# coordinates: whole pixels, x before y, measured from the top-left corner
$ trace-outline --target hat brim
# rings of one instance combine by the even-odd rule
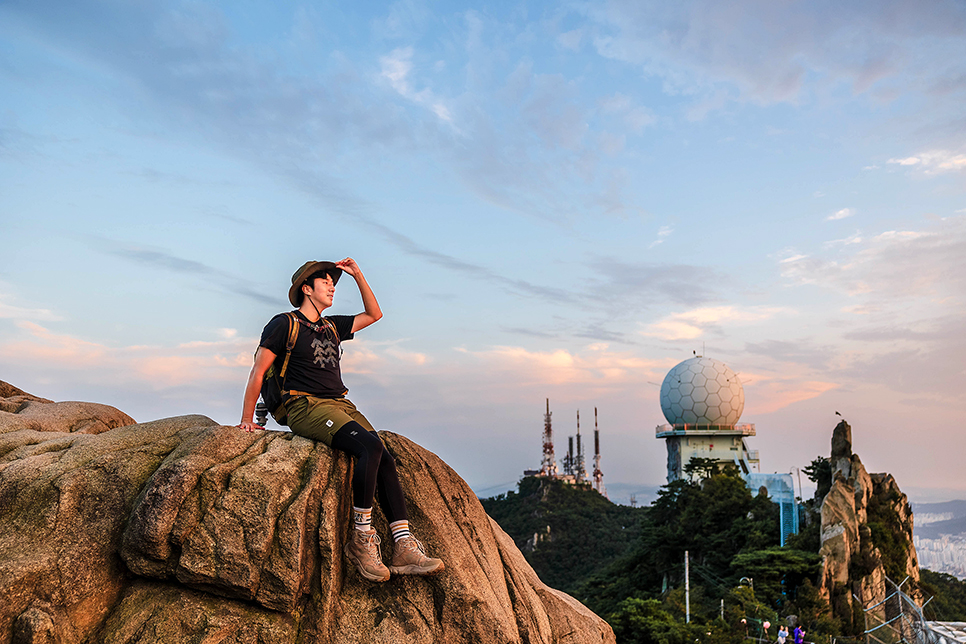
[[[332,276],[333,284],[337,283],[342,274],[342,269],[337,267],[336,264],[330,261],[310,261],[303,265],[292,277],[292,285],[289,291],[289,300],[292,305],[296,307],[301,306],[304,295],[301,290],[301,286],[307,278],[315,272],[324,271]]]

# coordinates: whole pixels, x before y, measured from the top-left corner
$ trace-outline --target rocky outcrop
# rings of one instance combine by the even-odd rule
[[[869,474],[857,454],[853,453],[851,427],[843,420],[833,429],[831,457],[832,484],[821,505],[821,533],[823,565],[820,588],[823,597],[829,601],[834,613],[848,625],[853,625],[863,607],[881,603],[886,597],[886,578],[900,576],[894,583],[901,583],[907,576],[914,582],[903,589],[921,604],[918,588],[919,570],[915,549],[912,541],[913,517],[907,498],[899,489],[893,477],[888,474]],[[877,545],[873,530],[889,533],[889,542],[900,546],[884,553]]]
[[[614,642],[610,627],[573,598],[542,584],[511,540],[486,514],[467,484],[437,456],[401,436],[386,431],[379,434],[396,458],[414,529],[430,553],[445,560],[446,572],[430,578],[396,576],[382,584],[367,583],[346,561],[342,551],[350,516],[350,458],[317,443],[285,432],[246,433],[199,416],[184,416],[135,425],[115,409],[83,403],[52,403],[16,392],[0,400],[0,611],[0,642],[98,642],[109,643],[210,641],[227,642],[528,642]],[[388,536],[385,518],[375,511],[376,530]]]
[[[101,404],[81,402],[64,402],[56,403],[27,393],[5,382],[0,381],[0,433],[26,429],[41,431],[96,434],[126,425],[134,424],[135,420],[115,408]]]

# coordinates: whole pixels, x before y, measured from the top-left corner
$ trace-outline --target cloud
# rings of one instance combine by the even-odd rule
[[[0,319],[28,320],[41,321],[58,321],[64,318],[47,309],[26,308],[14,305],[7,302],[10,296],[0,292]]]
[[[920,170],[926,174],[938,174],[952,172],[966,172],[966,154],[945,150],[932,150],[909,157],[888,159],[889,164],[909,167]]]
[[[966,217],[958,215],[929,224],[921,230],[889,230],[842,245],[839,249],[841,255],[836,258],[798,256],[779,261],[782,275],[792,284],[813,284],[855,295],[864,294],[879,300],[895,300],[901,298],[940,298],[950,296],[961,297],[966,290]]]
[[[116,103],[140,120],[148,113],[169,132],[195,137],[302,186],[313,185],[311,193],[332,209],[350,215],[364,200],[345,186],[347,155],[397,156],[410,160],[424,154],[448,169],[483,200],[519,214],[557,223],[594,213],[625,215],[639,212],[619,168],[609,165],[607,155],[620,153],[620,137],[645,129],[655,119],[645,107],[629,104],[611,116],[620,120],[620,131],[602,127],[595,104],[581,100],[581,80],[552,73],[535,73],[529,63],[530,26],[468,11],[460,28],[461,46],[446,48],[448,74],[428,71],[435,65],[419,61],[444,54],[406,45],[379,56],[363,53],[384,47],[383,40],[366,47],[343,47],[337,37],[329,44],[311,34],[333,28],[316,12],[301,10],[290,15],[292,29],[284,33],[283,51],[297,60],[313,60],[310,73],[281,54],[267,57],[261,46],[246,46],[229,19],[213,6],[152,4],[105,5],[80,0],[67,9],[42,1],[9,5],[6,16],[40,41],[49,42],[99,79],[109,75],[137,88],[136,98],[124,95]],[[393,6],[385,20],[374,19],[375,33],[415,41],[434,14]],[[404,109],[417,104],[422,110]]]
[[[667,226],[663,226],[659,229],[657,239],[651,243],[648,247],[649,250],[664,242],[673,232],[673,228]]]
[[[670,341],[695,339],[723,325],[739,326],[753,324],[771,319],[779,315],[788,315],[794,312],[788,308],[758,306],[739,309],[733,306],[719,306],[717,307],[703,307],[680,313],[675,313],[647,326],[642,332],[643,335]]]
[[[225,386],[237,386],[240,397],[258,342],[258,338],[240,337],[234,329],[211,329],[210,335],[217,338],[182,342],[172,346],[150,345],[112,346],[53,331],[34,322],[24,321],[16,324],[22,335],[0,343],[0,353],[7,368],[14,365],[36,369],[52,374],[67,382],[80,378],[86,383],[110,387],[121,386],[150,391],[163,391],[191,386],[208,390]],[[431,360],[425,354],[404,349],[402,341],[374,343],[356,339],[343,359],[343,372],[357,374],[400,374],[429,364]]]
[[[622,388],[631,383],[643,384],[649,380],[662,377],[667,368],[665,361],[642,358],[630,352],[610,350],[608,343],[594,343],[577,352],[560,349],[548,351],[534,351],[518,346],[499,346],[479,351],[459,350],[474,358],[491,378],[498,380],[508,378],[507,385],[528,388],[545,385],[579,385],[593,388],[597,390]]]
[[[735,99],[766,104],[802,101],[807,92],[847,84],[855,95],[887,88],[927,92],[947,79],[964,74],[963,37],[966,32],[966,14],[961,3],[949,0],[931,3],[928,9],[899,0],[834,6],[803,2],[774,4],[761,0],[750,0],[721,4],[685,0],[671,4],[653,1],[616,0],[586,13],[599,27],[594,43],[600,55],[638,66],[646,74],[662,78],[667,93],[696,95],[710,107],[695,109],[701,113]]]
[[[428,108],[440,119],[449,123],[453,121],[449,108],[428,89],[417,91],[413,89],[410,78],[413,67],[412,61],[413,53],[413,47],[396,48],[389,54],[380,58],[381,74],[399,95],[417,104]]]
[[[727,279],[712,268],[683,264],[666,264],[627,262],[606,258],[598,258],[589,262],[590,269],[585,299],[614,314],[624,315],[635,314],[641,310],[668,303],[692,306],[714,301],[718,296],[713,288],[727,283]]]
[[[744,415],[765,414],[771,413],[797,403],[815,398],[840,386],[838,383],[821,380],[804,380],[800,377],[788,377],[757,374],[746,374],[752,385],[746,388],[746,405]]]
[[[227,292],[243,296],[262,304],[278,305],[278,297],[270,297],[253,289],[245,280],[197,261],[179,257],[161,249],[129,245],[106,239],[98,239],[97,244],[103,252],[143,266],[186,275],[197,278],[207,286],[216,286]]]
[[[829,248],[839,246],[846,246],[856,244],[861,244],[864,240],[860,232],[859,231],[845,238],[827,241],[823,245],[824,248]]]
[[[617,116],[625,129],[631,133],[640,134],[646,127],[654,124],[657,120],[654,114],[645,108],[635,105],[631,98],[622,93],[618,92],[599,100],[600,109],[603,114]]]
[[[808,340],[765,340],[745,343],[744,348],[745,353],[767,357],[784,365],[793,364],[807,367],[817,372],[826,372],[831,368],[833,357],[837,350],[835,346],[830,344],[815,346]]]
[[[855,210],[850,208],[844,208],[826,217],[826,221],[831,221],[838,220],[850,217],[855,214]]]
[[[218,341],[186,342],[174,347],[142,346],[113,347],[67,334],[58,333],[33,322],[21,322],[17,325],[24,333],[21,337],[0,344],[0,349],[5,363],[45,369],[65,379],[81,377],[90,383],[129,385],[134,380],[151,391],[191,384],[200,385],[230,381],[242,383],[252,363],[252,355],[258,339],[242,338]]]

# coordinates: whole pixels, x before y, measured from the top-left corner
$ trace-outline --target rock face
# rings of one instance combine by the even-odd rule
[[[21,429],[96,434],[122,426],[134,424],[134,420],[116,408],[101,404],[80,402],[65,402],[57,403],[31,395],[5,382],[0,381],[0,434]]]
[[[921,604],[921,598],[918,594],[919,570],[913,539],[913,515],[906,496],[899,489],[893,477],[888,474],[868,474],[857,454],[852,453],[852,434],[850,425],[843,420],[834,429],[831,444],[832,487],[823,500],[821,511],[821,530],[823,565],[820,590],[823,596],[829,601],[834,613],[849,625],[858,626],[862,607],[877,604],[885,599],[887,570],[895,583],[901,583],[907,575],[915,583],[903,589]],[[901,547],[896,551],[884,553],[875,544],[873,529],[890,533],[890,539]],[[894,552],[902,552],[901,558],[897,560]]]
[[[379,432],[396,459],[414,530],[431,555],[444,559],[447,569],[437,577],[396,576],[380,585],[361,578],[342,553],[351,509],[349,456],[283,431],[246,433],[199,416],[184,416],[137,424],[113,408],[83,403],[52,403],[9,388],[0,390],[0,421],[0,642],[98,642],[117,644],[140,642],[401,642],[614,643],[611,627],[574,599],[542,584],[508,536],[486,514],[466,483],[435,455],[396,433]],[[389,544],[387,521],[376,509],[375,527]]]

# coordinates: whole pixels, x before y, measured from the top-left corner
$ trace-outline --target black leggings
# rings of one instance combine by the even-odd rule
[[[357,458],[352,481],[354,506],[362,508],[372,507],[376,489],[378,489],[380,505],[387,516],[389,523],[401,520],[409,520],[405,501],[399,481],[394,458],[386,449],[377,435],[366,430],[357,422],[351,421],[336,432],[332,439],[332,447],[349,453]]]

